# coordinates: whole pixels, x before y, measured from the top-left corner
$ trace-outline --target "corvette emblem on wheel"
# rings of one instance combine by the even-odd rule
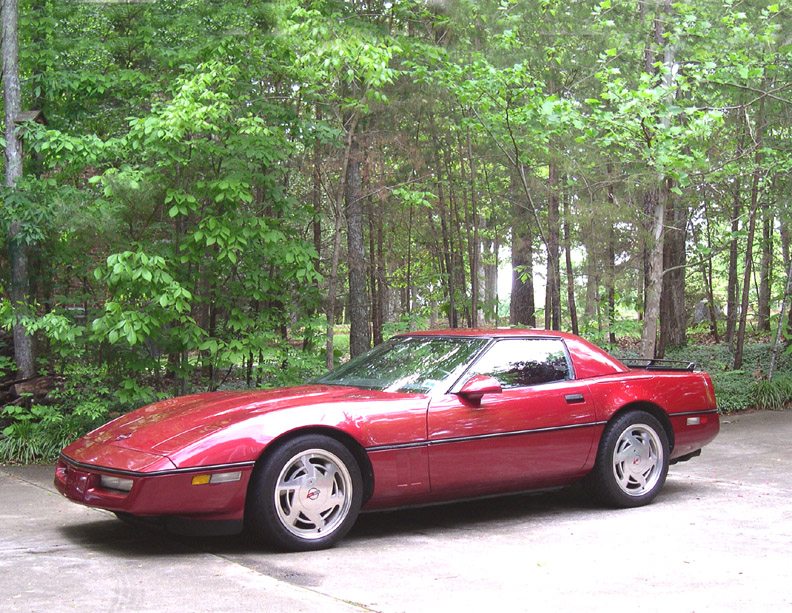
[[[308,491],[307,496],[307,498],[312,501],[317,499],[320,495],[320,491],[316,488],[312,488]]]

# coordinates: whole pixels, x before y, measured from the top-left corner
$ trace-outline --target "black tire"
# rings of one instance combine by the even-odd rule
[[[289,551],[309,551],[331,547],[347,534],[356,520],[362,503],[363,483],[360,469],[353,455],[346,446],[332,438],[320,435],[305,435],[288,441],[275,449],[255,471],[252,477],[246,508],[246,525],[255,536],[279,549]]]
[[[667,434],[661,423],[654,416],[644,411],[637,410],[624,413],[613,419],[606,428],[600,443],[594,468],[588,479],[589,488],[597,499],[605,505],[620,508],[638,507],[651,503],[662,488],[666,479],[669,463],[669,446]]]

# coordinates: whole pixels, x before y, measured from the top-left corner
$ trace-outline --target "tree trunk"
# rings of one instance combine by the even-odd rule
[[[566,273],[567,299],[570,316],[572,333],[576,335],[579,334],[579,329],[575,296],[575,291],[574,274],[571,257],[571,244],[569,196],[565,196],[563,200],[563,232],[564,250]]]
[[[454,328],[458,328],[458,317],[456,301],[456,280],[452,240],[448,228],[446,217],[448,210],[441,198],[443,194],[442,188],[438,188],[438,196],[442,243],[442,263],[441,270],[445,269],[446,289],[448,300],[448,319],[449,327]],[[442,185],[442,180],[438,172],[438,186]]]
[[[599,329],[599,291],[601,272],[598,261],[599,257],[597,246],[598,226],[592,214],[589,220],[583,241],[586,252],[586,284],[585,315],[588,322],[596,321]]]
[[[512,287],[510,307],[510,325],[526,325],[532,327],[536,326],[533,279],[533,235],[531,231],[531,222],[524,213],[524,208],[516,205],[516,190],[512,190],[513,203],[512,208]]]
[[[484,294],[483,315],[485,325],[496,325],[497,309],[497,269],[495,264],[497,241],[487,238],[483,240],[483,258],[484,284]]]
[[[707,297],[710,333],[715,343],[720,343],[717,321],[717,312],[714,295],[713,276],[713,267],[712,256],[703,261],[700,267]],[[706,200],[704,202],[704,217],[706,225],[705,231],[706,239],[706,246],[709,252],[712,253],[711,228],[709,210]]]
[[[21,109],[21,98],[18,59],[18,0],[4,0],[2,7],[2,72],[5,112],[6,163],[5,184],[7,188],[14,189],[23,172],[22,144],[16,133],[16,119]],[[28,247],[21,234],[21,221],[12,219],[8,228],[7,240],[11,272],[11,280],[9,294],[15,322],[13,326],[14,356],[19,378],[26,379],[33,377],[36,373],[33,340],[27,333],[20,320],[30,314],[29,295],[30,282],[28,266]]]
[[[608,232],[607,259],[607,273],[606,277],[607,289],[607,309],[608,341],[611,345],[616,343],[616,331],[615,333],[616,320],[615,299],[616,301],[615,282],[616,271],[615,262],[615,234],[614,229],[611,225]]]
[[[450,154],[448,149],[443,149],[444,160],[448,182],[448,198],[449,208],[448,212],[450,244],[450,256],[453,263],[452,271],[454,275],[455,301],[456,312],[454,316],[456,323],[453,327],[459,327],[460,310],[469,328],[471,319],[467,294],[467,286],[465,260],[465,243],[463,239],[462,230],[463,225],[467,227],[460,218],[459,203],[460,199],[454,190],[454,186]],[[465,198],[463,193],[462,199],[464,203]]]
[[[786,207],[786,218],[782,215],[780,219],[780,231],[782,247],[782,256],[784,262],[792,262],[792,238],[791,233],[792,218],[790,218],[789,207]],[[792,304],[790,304],[787,321],[786,332],[786,337],[792,339]],[[780,321],[783,321],[785,314],[782,308],[779,314]]]
[[[449,231],[448,222],[453,219],[452,214],[449,210],[451,206],[451,195],[446,196],[440,156],[440,145],[437,139],[435,126],[432,122],[432,134],[436,184],[441,233],[440,237],[442,241],[440,264],[441,277],[445,279],[444,289],[448,302],[447,312],[449,327],[458,328],[458,313],[456,300],[457,290],[456,286],[457,276],[455,272],[455,259],[453,249],[453,233]],[[432,213],[428,211],[429,218],[432,222]],[[450,185],[450,175],[446,175]]]
[[[321,272],[322,230],[321,222],[322,208],[321,185],[321,143],[317,137],[313,147],[312,162],[312,183],[311,192],[312,218],[311,222],[314,248],[316,252],[316,271]],[[313,349],[314,333],[310,324],[306,324],[302,346],[303,351],[309,351]],[[312,305],[307,310],[307,315],[313,315],[318,308]],[[321,120],[321,109],[316,105],[316,122]],[[248,377],[249,381],[251,374],[253,355],[251,353]],[[314,284],[319,291],[321,281],[317,280]]]
[[[375,347],[383,342],[383,326],[385,319],[385,281],[383,247],[383,227],[382,216],[369,198],[368,208],[369,226],[369,256],[370,260],[369,271],[369,281],[371,296],[372,331],[373,343]]]
[[[313,153],[312,183],[311,196],[313,215],[312,223],[314,250],[316,250],[318,261],[321,261],[321,236],[322,232],[321,225],[322,204],[321,195],[321,144],[318,136],[314,144]],[[322,118],[321,108],[317,104],[316,109],[316,121],[320,122]]]
[[[663,180],[654,205],[653,218],[651,229],[652,246],[648,256],[648,269],[646,277],[646,292],[641,344],[641,353],[644,358],[656,358],[658,320],[660,312],[663,270],[664,226],[665,208],[669,192],[665,180]]]
[[[740,227],[740,218],[742,206],[742,177],[738,174],[734,180],[732,196],[731,219],[731,234],[727,282],[727,301],[726,308],[727,314],[725,340],[729,345],[733,347],[738,315],[738,296],[739,292],[738,269],[738,261],[739,249],[738,234]],[[736,158],[741,158],[744,152],[745,138],[748,131],[747,123],[743,123],[735,153]]]
[[[382,214],[377,217],[376,229],[377,231],[377,271],[376,278],[378,290],[378,295],[380,319],[380,327],[379,336],[376,344],[383,343],[382,326],[388,320],[389,314],[389,292],[386,281],[386,263],[384,254],[383,237],[384,232]]]
[[[666,227],[663,256],[664,270],[660,310],[660,347],[658,353],[660,357],[664,356],[666,349],[683,346],[686,342],[686,328],[687,322],[685,302],[685,277],[687,210],[681,203],[669,201],[666,211]]]
[[[498,325],[498,261],[499,241],[497,224],[494,213],[490,211],[482,220],[485,236],[483,243],[483,252],[482,256],[484,283],[484,319],[486,325]],[[492,192],[489,174],[486,165],[483,168],[486,186],[486,190],[491,202],[495,202]]]
[[[373,206],[369,198],[366,209],[368,214],[368,233],[369,251],[368,274],[368,280],[370,303],[372,338],[374,346],[380,343],[382,339],[382,323],[380,309],[380,304],[377,281],[377,269],[378,263],[375,254],[377,253],[376,234]],[[369,189],[367,185],[365,189]]]
[[[756,140],[755,144],[754,165],[751,188],[751,199],[747,240],[745,255],[743,283],[738,326],[735,347],[733,368],[737,370],[742,369],[744,344],[747,321],[747,314],[749,303],[750,285],[753,263],[753,246],[755,234],[756,219],[759,203],[759,186],[762,174],[761,162],[762,158],[762,148],[764,125],[764,97],[760,101],[756,119],[755,136]]]
[[[616,238],[614,225],[606,220],[607,226],[607,272],[606,276],[607,302],[608,340],[610,344],[616,344],[615,323],[615,284],[616,280],[615,259],[615,242]],[[615,206],[615,198],[613,188],[612,165],[609,163],[607,167],[608,179],[608,185],[607,196],[609,213],[611,216]]]
[[[548,170],[548,189],[547,250],[547,274],[545,312],[545,329],[560,330],[561,315],[560,292],[560,266],[559,243],[559,205],[558,182],[558,168],[555,162],[551,160]]]
[[[739,220],[741,208],[741,180],[739,176],[735,180],[732,202],[731,219],[731,238],[730,243],[727,288],[727,319],[725,341],[731,345],[733,344],[738,314],[738,247]]]
[[[659,189],[655,188],[650,188],[645,191],[643,195],[643,226],[641,252],[642,272],[641,279],[642,281],[640,290],[642,294],[642,303],[639,312],[639,320],[643,321],[645,317],[645,312],[650,275],[650,264],[652,244],[651,237],[653,233],[652,223],[657,205]]]
[[[470,327],[478,328],[478,316],[480,297],[480,233],[479,229],[480,221],[478,202],[477,170],[474,155],[472,149],[472,141],[469,127],[466,136],[466,142],[469,176],[468,176],[470,211],[468,228],[472,227],[472,232],[468,231],[468,253],[470,272],[471,300],[470,315]]]
[[[345,123],[346,133],[346,141],[338,187],[331,203],[334,217],[333,238],[333,243],[330,269],[328,277],[327,296],[325,312],[326,316],[326,338],[325,349],[327,370],[332,370],[334,366],[334,330],[336,314],[336,297],[341,244],[342,208],[341,203],[346,191],[348,169],[351,161],[353,150],[353,145],[356,141],[355,135],[357,127],[357,116],[350,116]]]
[[[642,283],[639,289],[642,295],[642,302],[638,315],[640,320],[644,322],[650,282],[650,273],[652,254],[652,246],[651,237],[656,229],[652,224],[657,209],[658,191],[657,187],[651,187],[643,193],[643,217],[644,221],[641,242],[641,261],[642,265],[641,276]],[[656,70],[655,66],[657,59],[655,50],[652,44],[652,39],[657,46],[663,43],[663,22],[655,12],[652,24],[651,34],[647,37],[643,52],[643,71],[648,74],[652,74]],[[639,0],[638,5],[640,22],[642,27],[649,12],[648,0]]]
[[[641,347],[642,357],[653,358],[657,356],[657,332],[663,281],[663,262],[665,235],[664,228],[665,212],[670,200],[670,186],[668,177],[660,176],[657,197],[653,208],[650,240],[652,246],[649,252]],[[663,36],[663,24],[671,20],[671,0],[663,0],[662,14],[655,20],[655,42],[659,45],[664,45],[664,64],[666,68],[664,83],[669,103],[673,95],[674,73],[672,69],[675,59],[674,47]],[[670,126],[671,118],[668,114],[661,119],[665,129]]]
[[[756,231],[756,209],[755,202],[758,198],[758,188],[751,186],[751,210],[748,222],[748,237],[745,249],[745,267],[743,271],[743,279],[742,298],[740,302],[740,314],[737,326],[737,335],[734,346],[734,370],[742,369],[743,357],[743,351],[745,344],[745,331],[748,321],[748,305],[751,289],[751,272],[753,268],[753,244]],[[758,184],[759,180],[756,176],[753,184]]]
[[[500,239],[496,236],[493,245],[492,252],[493,262],[490,267],[491,273],[491,283],[488,292],[488,301],[490,305],[493,326],[499,326],[499,309],[500,307],[498,291],[498,274],[500,262]]]
[[[369,306],[366,275],[366,258],[363,227],[364,217],[361,187],[361,162],[362,154],[357,133],[351,134],[349,162],[346,169],[345,186],[345,207],[347,223],[347,240],[348,258],[350,341],[350,356],[355,357],[366,352],[371,347],[371,339],[369,321]]]
[[[765,197],[762,206],[762,230],[761,253],[759,272],[758,305],[757,310],[757,328],[761,331],[770,332],[770,311],[772,275],[773,242],[772,227],[774,222],[773,215]]]
[[[776,335],[772,351],[771,359],[768,371],[768,380],[772,379],[783,344],[782,339],[783,321],[784,315],[788,301],[792,295],[792,260],[788,260],[787,277],[784,294],[782,298]]]
[[[333,242],[331,258],[331,263],[328,278],[326,308],[325,312],[326,316],[326,341],[325,346],[326,366],[328,370],[334,369],[334,331],[336,312],[336,298],[341,242],[341,232],[342,218],[340,208],[340,203],[337,201],[333,203],[334,215]]]
[[[406,293],[404,302],[405,302],[404,306],[408,315],[410,315],[412,310],[411,304],[412,300],[412,243],[414,207],[411,199],[409,205],[408,223],[407,246],[406,277]]]

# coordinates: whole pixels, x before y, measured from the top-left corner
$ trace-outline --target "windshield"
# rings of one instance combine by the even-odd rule
[[[454,337],[428,337],[416,336],[394,338],[318,379],[318,383],[351,386],[385,391],[427,393],[447,377],[461,365],[466,363],[487,343],[487,339]]]

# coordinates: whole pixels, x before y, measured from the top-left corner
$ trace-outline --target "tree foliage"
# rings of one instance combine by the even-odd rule
[[[21,322],[38,349],[38,373],[67,377],[60,393],[73,400],[74,377],[84,376],[118,395],[95,393],[92,411],[61,404],[66,412],[98,419],[158,395],[235,385],[273,385],[296,381],[334,361],[346,324],[351,323],[353,354],[395,330],[424,326],[477,326],[543,320],[546,327],[577,329],[597,341],[630,343],[643,330],[658,355],[685,343],[692,317],[715,342],[724,340],[733,367],[761,371],[743,360],[744,336],[790,329],[789,311],[780,313],[790,255],[790,83],[789,6],[782,2],[615,0],[581,3],[510,0],[328,0],[260,2],[197,0],[114,4],[20,0],[19,65],[23,111],[42,111],[38,119],[15,127],[23,145],[24,173],[2,193],[3,253],[18,242],[30,253],[30,287],[25,310],[16,305],[10,258],[2,257],[3,326]],[[53,423],[44,409],[19,408],[5,415],[8,424]],[[651,287],[660,287],[660,312],[647,311]],[[512,275],[511,306],[497,279]],[[0,365],[15,379],[9,356]]]

